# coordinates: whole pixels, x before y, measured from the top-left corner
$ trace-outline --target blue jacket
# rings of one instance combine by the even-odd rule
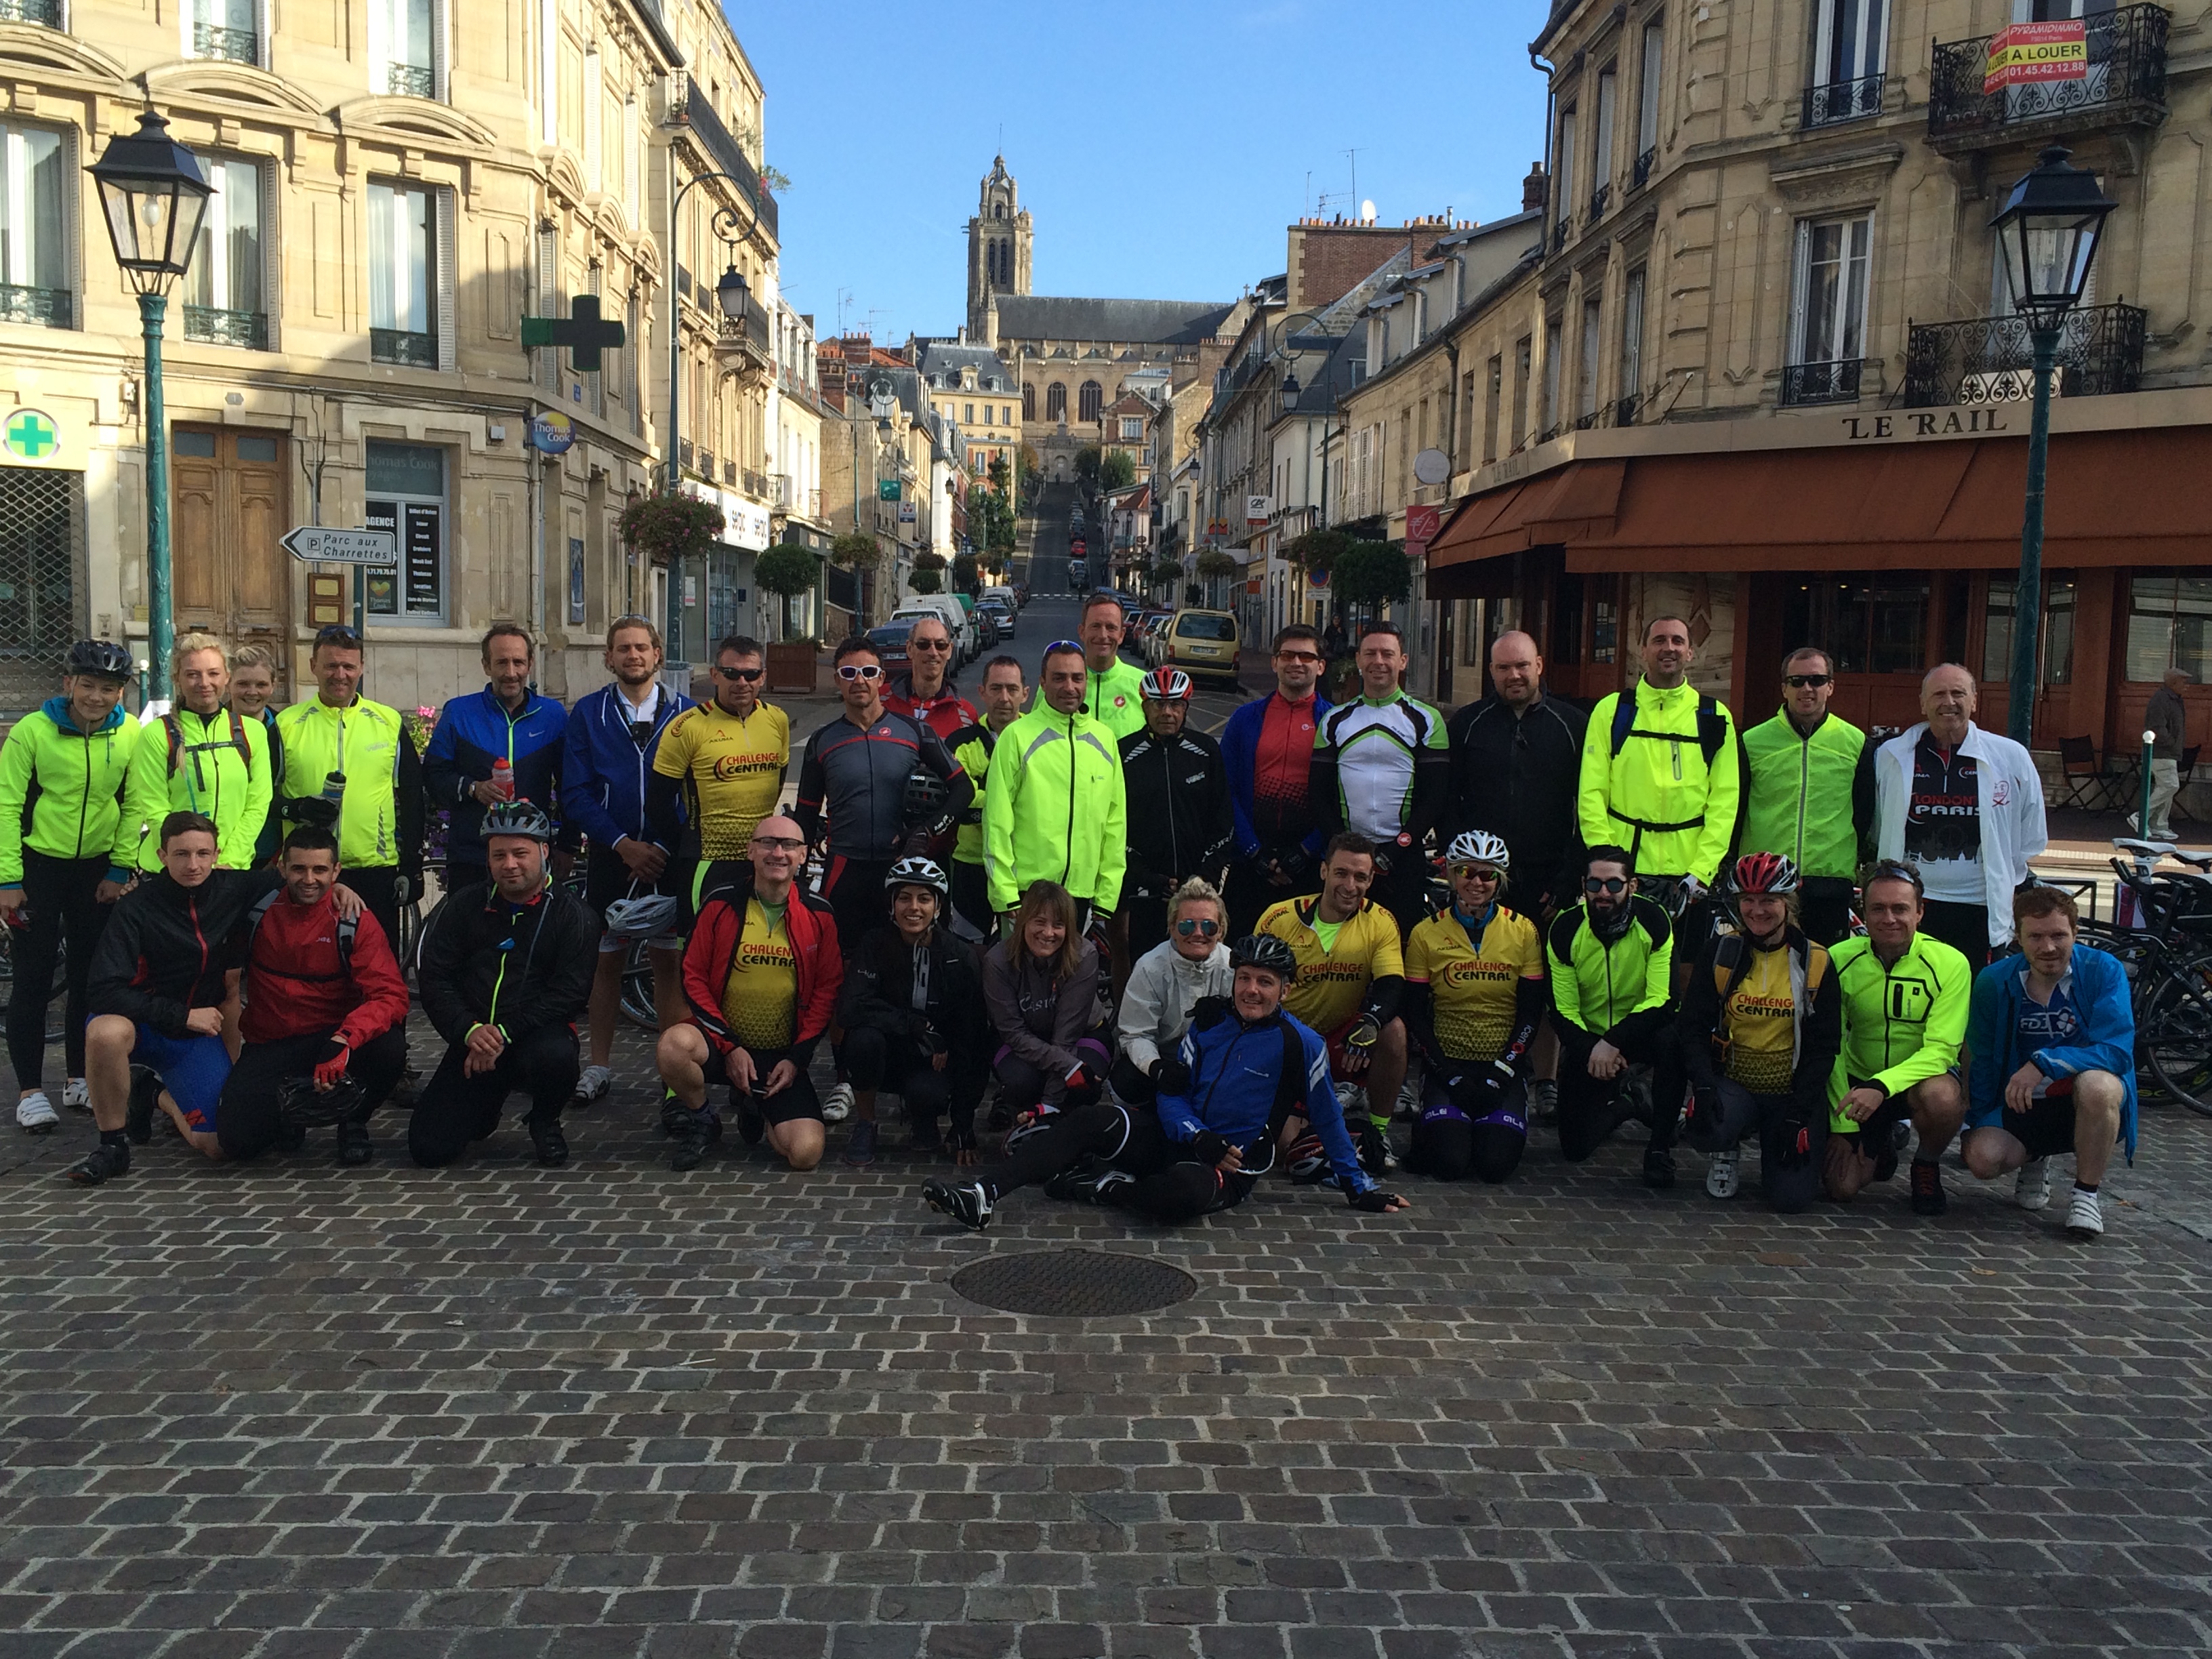
[[[2131,1164],[2137,1139],[2137,1093],[2134,1059],[2135,1030],[2130,988],[2124,967],[2115,957],[2089,945],[2076,944],[2063,986],[2083,1024],[2082,1042],[2074,1046],[2045,1048],[2024,1054],[2017,1051],[2018,1018],[2028,969],[2024,957],[2008,957],[1980,971],[1972,987],[1966,1044],[1971,1054],[1966,1123],[1969,1127],[2001,1126],[2005,1085],[2022,1065],[2032,1062],[2048,1077],[2063,1079],[2090,1069],[2107,1071],[2121,1079],[2124,1088],[2120,1136]]]
[[[483,692],[450,699],[443,707],[422,763],[425,793],[431,806],[447,808],[451,813],[447,841],[449,861],[483,865],[487,860],[480,834],[484,807],[470,793],[474,785],[491,779],[495,757],[507,757],[513,769],[516,798],[531,800],[557,817],[559,783],[567,716],[560,704],[533,691],[528,694],[520,714],[512,718],[489,686]],[[571,826],[562,830],[562,844],[573,847],[575,831]]]
[[[690,699],[661,690],[651,737],[641,748],[630,735],[629,706],[617,686],[611,684],[580,699],[568,714],[560,797],[566,826],[586,836],[594,846],[610,848],[624,837],[649,841],[646,809],[647,782],[662,733],[676,715],[694,706]]]
[[[1246,701],[1231,714],[1218,739],[1228,779],[1234,830],[1233,848],[1239,857],[1249,860],[1282,845],[1274,826],[1262,821],[1261,781],[1256,775],[1257,751],[1267,715],[1276,693]],[[1300,840],[1307,853],[1317,856],[1326,839],[1319,827],[1321,815],[1309,807],[1308,817],[1315,827]],[[1316,690],[1310,716],[1316,727],[1332,706]],[[1310,748],[1300,757],[1304,764],[1310,766]],[[1268,799],[1279,799],[1279,792],[1270,791]]]
[[[1277,1137],[1287,1115],[1304,1115],[1320,1138],[1342,1189],[1351,1195],[1376,1185],[1360,1166],[1330,1079],[1326,1046],[1317,1033],[1286,1012],[1255,1024],[1244,1023],[1226,998],[1200,998],[1178,1052],[1193,1080],[1183,1095],[1160,1092],[1157,1103],[1158,1118],[1170,1139],[1187,1145],[1208,1130],[1246,1151],[1248,1175],[1272,1168]]]

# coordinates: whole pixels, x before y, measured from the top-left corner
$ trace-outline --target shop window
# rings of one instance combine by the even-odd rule
[[[1874,581],[1824,580],[1802,582],[1786,596],[1784,635],[1792,641],[1809,643],[1829,655],[1838,673],[1917,673],[1924,667],[1924,631],[1930,591],[1928,582],[1887,579]]]
[[[2041,684],[2054,685],[2071,684],[2075,587],[2071,574],[2045,576],[2040,655]],[[1985,627],[1981,678],[1985,681],[2002,682],[2010,678],[2017,581],[2012,577],[1993,577],[1990,580],[1985,610]]]
[[[2131,580],[2126,647],[2125,679],[2136,682],[2156,682],[2168,668],[2182,668],[2201,684],[2212,678],[2212,578],[2170,574],[2136,575]]]
[[[447,605],[446,563],[448,515],[446,452],[435,447],[370,441],[367,447],[367,527],[392,531],[398,538],[398,562],[396,568],[370,568],[368,578],[368,609],[371,615],[416,623],[443,621]]]
[[[1556,592],[1559,625],[1553,660],[1563,666],[1579,665],[1582,660],[1584,583],[1580,576],[1570,574],[1560,577]]]

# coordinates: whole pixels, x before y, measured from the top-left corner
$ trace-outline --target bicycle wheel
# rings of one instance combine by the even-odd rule
[[[2202,1115],[2212,1116],[2212,954],[2178,965],[2155,985],[2139,1024],[2137,1043],[2160,1086],[2180,1103]]]
[[[645,940],[632,940],[626,952],[620,985],[620,1007],[624,1018],[647,1031],[658,1031],[659,1026],[651,955]]]

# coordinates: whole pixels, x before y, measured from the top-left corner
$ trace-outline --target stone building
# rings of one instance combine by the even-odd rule
[[[654,486],[665,426],[667,307],[674,290],[698,341],[713,299],[693,278],[734,257],[763,309],[775,306],[775,200],[757,182],[762,92],[720,11],[699,0],[341,1],[319,8],[146,10],[118,0],[21,0],[0,20],[6,264],[0,291],[0,713],[20,711],[50,692],[59,652],[79,633],[146,640],[144,378],[138,315],[113,264],[88,165],[149,105],[198,155],[216,190],[192,268],[171,295],[165,353],[176,624],[276,646],[295,695],[316,627],[352,617],[349,572],[299,565],[277,544],[293,525],[390,526],[400,562],[365,582],[371,694],[406,706],[480,684],[476,639],[493,618],[524,619],[542,641],[544,689],[561,696],[598,681],[598,636],[613,614],[683,597],[682,581],[629,562],[613,526],[625,501]],[[762,471],[772,422],[757,397],[750,417],[695,350],[684,422],[700,454]],[[750,178],[728,201],[749,222],[736,255],[695,224],[667,246],[667,174],[711,167]],[[565,352],[520,344],[522,318],[564,313],[584,294],[628,329],[629,343],[581,374]],[[574,444],[557,457],[526,447],[534,416],[566,416]],[[704,360],[723,358],[717,322]]]

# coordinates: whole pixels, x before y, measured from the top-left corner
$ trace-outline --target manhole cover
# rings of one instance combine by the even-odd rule
[[[1147,1258],[1086,1250],[1065,1250],[1054,1252],[995,1255],[958,1270],[950,1280],[954,1289],[966,1299],[1002,1310],[1030,1315],[1084,1317],[1127,1315],[1166,1308],[1191,1296],[1198,1286],[1193,1277],[1170,1265]]]

